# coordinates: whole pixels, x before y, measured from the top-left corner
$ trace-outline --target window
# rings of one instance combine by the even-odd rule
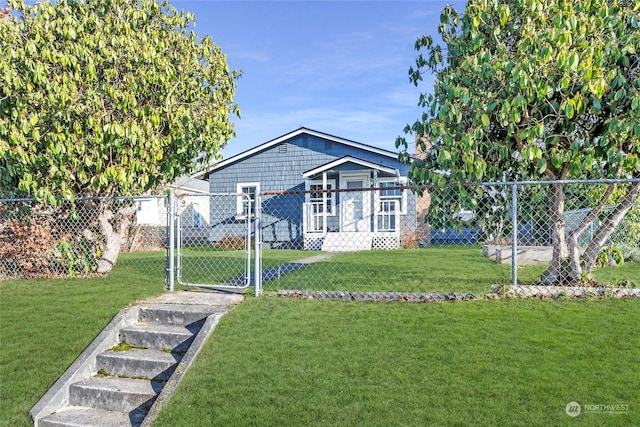
[[[395,188],[407,184],[401,180],[402,181],[380,179],[377,187],[381,188],[379,191],[379,198],[382,204],[386,201],[396,201],[400,210],[401,214],[407,214],[407,191]],[[386,204],[386,209],[392,205]],[[381,204],[381,209],[383,209]]]
[[[322,181],[312,181],[309,185],[309,189],[311,192],[309,195],[309,201],[318,208],[313,210],[316,213],[324,213],[322,201],[323,201],[323,188]],[[326,213],[333,216],[335,212],[335,193],[328,191],[326,193]],[[335,180],[327,180],[327,190],[335,190]]]
[[[200,229],[202,226],[202,217],[200,213],[200,210],[199,203],[192,203],[192,228],[195,229]]]
[[[260,190],[260,183],[237,183],[237,191],[238,195],[237,200],[236,216],[242,219],[255,215],[255,209],[256,195]]]

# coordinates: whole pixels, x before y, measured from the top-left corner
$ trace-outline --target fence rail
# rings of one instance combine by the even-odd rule
[[[529,182],[496,182],[438,187],[393,186],[248,194],[182,194],[175,197],[151,196],[110,199],[85,199],[56,208],[40,205],[29,199],[0,199],[0,279],[46,277],[93,276],[108,268],[109,249],[116,238],[119,251],[115,269],[122,259],[141,271],[158,268],[158,259],[166,260],[167,288],[173,289],[174,277],[178,285],[202,285],[242,289],[252,285],[259,291],[423,292],[488,292],[492,285],[540,285],[569,271],[571,248],[579,250],[584,261],[594,241],[607,234],[596,256],[596,269],[583,271],[577,281],[564,278],[563,285],[601,285],[640,287],[640,198],[634,192],[639,180],[604,180],[598,181]],[[621,206],[631,203],[621,217]],[[564,205],[554,213],[549,206]],[[610,191],[610,196],[601,204],[600,199]]]

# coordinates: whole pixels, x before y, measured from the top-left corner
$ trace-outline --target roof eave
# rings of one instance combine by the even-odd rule
[[[303,127],[300,128],[241,153],[235,155],[213,166],[207,171],[202,171],[193,177],[207,179],[209,174],[220,168],[224,167],[267,149],[301,134],[305,134],[329,140],[338,143],[354,147],[391,158],[397,159],[397,153],[357,142],[317,131]]]

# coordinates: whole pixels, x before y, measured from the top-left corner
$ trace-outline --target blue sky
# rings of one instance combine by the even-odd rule
[[[197,21],[195,31],[201,36],[208,35],[225,51],[231,68],[243,70],[243,76],[238,82],[236,100],[241,110],[241,119],[235,120],[236,136],[222,153],[226,158],[292,131],[301,126],[394,151],[394,142],[407,123],[413,123],[422,113],[417,105],[419,93],[431,90],[432,81],[427,79],[417,88],[408,80],[408,70],[416,58],[414,44],[417,37],[423,34],[436,36],[440,12],[447,3],[455,5],[456,9],[463,10],[465,1],[187,1],[171,0],[173,7],[195,13]]]

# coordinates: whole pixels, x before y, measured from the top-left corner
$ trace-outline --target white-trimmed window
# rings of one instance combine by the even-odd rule
[[[323,199],[323,184],[322,180],[309,181],[309,202],[320,207],[316,213],[322,213]],[[326,212],[330,215],[335,215],[335,201],[336,203],[335,193],[330,190],[336,190],[336,180],[330,179],[332,180],[327,180],[326,205]]]
[[[255,216],[255,207],[256,195],[260,190],[260,183],[256,182],[251,183],[237,183],[237,191],[238,195],[237,199],[236,216],[240,218],[247,218],[247,216]]]
[[[200,211],[200,207],[199,203],[192,203],[192,228],[195,229],[200,229],[202,226],[202,217]]]
[[[403,186],[406,185],[406,179],[401,178],[399,179],[379,178],[377,185],[380,189],[378,194],[380,201],[395,200],[399,205],[400,214],[407,215],[407,190],[396,189],[395,187]]]

